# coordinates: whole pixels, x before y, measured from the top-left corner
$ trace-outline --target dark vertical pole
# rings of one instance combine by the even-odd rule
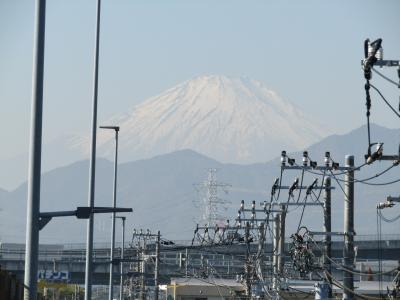
[[[143,247],[140,253],[141,257],[140,259],[141,269],[140,288],[140,292],[139,299],[142,300],[146,300],[146,290],[145,292],[146,286],[145,288],[146,280],[146,263],[144,257],[145,259],[146,251],[146,243],[144,238]]]
[[[246,221],[245,234],[246,251],[245,256],[245,274],[246,290],[246,294],[249,298],[251,295],[251,290],[250,271],[250,259],[249,255],[250,247],[250,238],[249,240],[250,234],[250,223]]]
[[[273,240],[274,238],[273,245],[273,290],[276,291],[279,289],[278,283],[279,285],[278,277],[279,251],[280,230],[280,214],[275,214],[273,222]]]
[[[93,95],[92,125],[91,142],[91,152],[89,172],[89,182],[88,205],[90,207],[94,207],[95,191],[95,174],[96,152],[97,115],[97,107],[98,85],[98,74],[99,52],[100,17],[101,4],[101,0],[97,0],[96,24],[95,45],[94,70]],[[91,214],[88,220],[87,227],[86,259],[85,270],[85,300],[91,300],[92,288],[93,246],[93,236],[94,214]]]
[[[115,211],[112,214],[112,220],[111,237],[110,260],[110,267],[109,290],[109,300],[113,300],[113,296],[114,266],[113,262],[114,258],[115,238],[115,223],[116,215]],[[115,209],[116,207],[117,184],[117,179],[118,157],[118,137],[119,127],[115,127],[115,151],[114,168],[114,172],[113,195],[113,208]]]
[[[331,233],[331,179],[329,176],[324,179],[324,229],[326,233]],[[329,285],[328,292],[328,298],[332,298],[332,279],[330,275],[332,273],[331,266],[331,262],[330,260],[332,256],[331,253],[331,234],[327,234],[325,237],[325,245],[324,266],[325,270],[330,274],[327,276]]]
[[[279,244],[278,272],[281,277],[282,275],[285,261],[284,256],[285,258],[285,228],[286,212],[287,206],[285,205],[281,205],[280,207],[282,211],[280,215],[280,220],[279,218],[280,225]]]
[[[352,272],[353,268],[354,258],[354,194],[354,156],[347,155],[345,159],[345,166],[349,168],[345,174],[345,192],[344,215],[344,238],[345,244],[343,253],[345,270],[343,272],[343,284],[345,288],[343,290],[343,299],[353,299],[354,297],[351,291],[354,291],[354,280]]]
[[[123,298],[123,281],[124,263],[123,261],[124,257],[125,239],[125,222],[126,218],[125,217],[121,217],[122,221],[122,242],[121,257],[122,261],[120,263],[120,300],[124,299]]]
[[[159,266],[160,248],[160,231],[158,231],[156,239],[156,257],[154,275],[154,282],[155,286],[154,293],[154,300],[158,300],[159,296]]]
[[[259,263],[258,263],[260,270],[259,270],[262,275],[264,274],[263,269],[264,271],[263,265],[264,267],[264,254],[265,248],[264,250],[265,240],[265,223],[263,222],[262,221],[259,227],[259,240],[258,251]]]
[[[42,126],[43,98],[44,59],[45,41],[45,18],[46,0],[36,0],[35,13],[33,63],[32,86],[31,130],[30,143],[29,173],[28,178],[27,216],[26,235],[25,263],[24,286],[24,300],[37,300],[37,282],[38,260],[39,234],[40,193],[41,167]]]
[[[188,275],[188,267],[189,261],[188,250],[186,247],[185,252],[185,276],[187,279]]]

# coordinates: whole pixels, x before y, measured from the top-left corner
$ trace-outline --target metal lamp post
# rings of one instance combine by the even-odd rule
[[[35,26],[33,60],[32,91],[32,99],[30,151],[28,183],[27,215],[26,234],[25,268],[24,281],[24,300],[37,300],[37,281],[38,259],[39,237],[39,227],[40,197],[41,161],[42,128],[43,94],[44,62],[45,34],[45,18],[46,0],[37,0],[35,10]]]
[[[115,217],[122,220],[122,244],[121,253],[120,272],[120,298],[118,299],[122,300],[123,298],[123,269],[124,265],[123,263],[124,257],[125,239],[125,225],[126,217],[120,216],[119,217]]]
[[[96,19],[95,49],[94,62],[94,74],[93,89],[92,116],[91,151],[89,173],[89,182],[88,205],[90,207],[94,207],[95,189],[95,174],[96,152],[97,115],[98,81],[99,50],[100,22],[101,0],[97,0]],[[91,300],[92,288],[92,279],[93,257],[93,238],[94,216],[92,213],[88,219],[87,230],[86,255],[85,272],[85,300]]]
[[[114,276],[113,271],[115,240],[115,222],[116,216],[115,212],[113,212],[112,217],[111,239],[110,258],[110,270],[109,293],[109,300],[113,300],[113,282]],[[118,152],[118,135],[120,127],[118,126],[100,126],[100,128],[105,129],[110,129],[115,131],[115,150],[114,169],[114,173],[113,196],[113,208],[116,208],[116,203],[117,181],[117,174]]]

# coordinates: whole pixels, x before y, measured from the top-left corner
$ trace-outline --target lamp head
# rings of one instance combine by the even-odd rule
[[[99,126],[99,128],[104,129],[111,129],[116,131],[116,132],[120,130],[120,127],[118,126]]]

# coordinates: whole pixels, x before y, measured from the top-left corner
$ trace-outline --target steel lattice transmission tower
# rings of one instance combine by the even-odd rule
[[[230,203],[230,201],[223,199],[218,196],[219,190],[222,189],[226,193],[228,192],[226,188],[231,186],[228,184],[222,183],[217,181],[217,169],[213,168],[209,168],[207,180],[197,185],[203,193],[203,204],[204,206],[203,215],[201,219],[201,222],[208,226],[213,226],[218,223],[225,221],[224,217],[220,212],[221,207],[226,209],[226,205]]]

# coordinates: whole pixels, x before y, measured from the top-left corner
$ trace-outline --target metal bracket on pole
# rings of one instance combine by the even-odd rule
[[[124,212],[133,212],[132,208],[124,208],[102,207],[77,207],[77,209],[72,211],[63,211],[47,212],[43,212],[39,214],[39,229],[41,230],[50,222],[53,217],[61,217],[74,216],[79,219],[89,219],[91,214],[100,213]]]
[[[398,60],[377,60],[373,65],[373,66],[386,67],[396,67],[400,66],[400,61]],[[363,67],[364,63],[364,60],[361,60],[361,64]]]
[[[399,202],[400,204],[400,197],[396,197],[388,196],[386,200],[386,201],[391,202]]]
[[[39,231],[41,230],[51,221],[52,217],[39,217]]]

